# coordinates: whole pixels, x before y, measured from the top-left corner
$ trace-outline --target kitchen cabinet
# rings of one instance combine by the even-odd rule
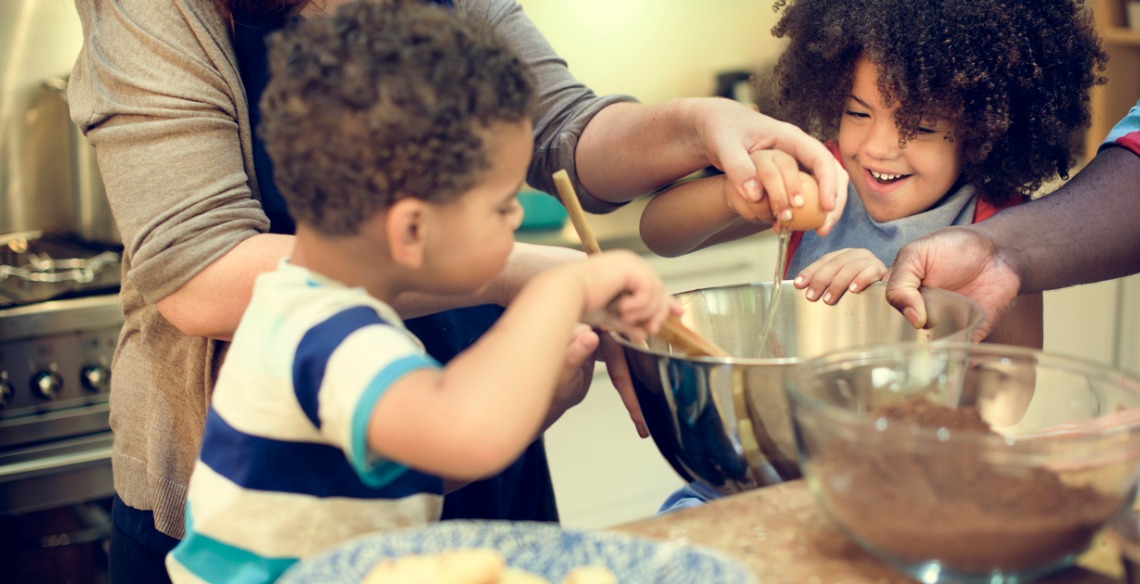
[[[1114,365],[1117,347],[1117,335],[1119,283],[1115,280],[1044,292],[1044,348],[1046,352],[1078,357],[1109,365]]]
[[[1094,25],[1102,38],[1103,49],[1110,55],[1106,72],[1107,84],[1093,88],[1091,95],[1092,121],[1086,136],[1085,152],[1086,160],[1091,160],[1100,144],[1112,128],[1140,98],[1140,45],[1140,27],[1133,24],[1130,28],[1126,14],[1126,4],[1131,0],[1092,0]]]
[[[1140,274],[1117,281],[1119,294],[1116,342],[1116,360],[1112,365],[1140,376]]]

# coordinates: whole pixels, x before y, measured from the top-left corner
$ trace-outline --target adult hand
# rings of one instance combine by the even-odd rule
[[[604,332],[600,334],[601,340],[599,350],[599,354],[605,361],[607,372],[612,383],[619,395],[633,423],[638,434],[642,438],[648,437],[649,433],[633,387],[632,380],[623,348]]]
[[[827,221],[817,231],[821,236],[829,233],[841,214],[846,201],[848,176],[834,156],[823,144],[794,125],[776,120],[732,100],[722,99],[707,99],[700,102],[697,132],[706,157],[710,163],[724,172],[735,190],[748,201],[759,202],[765,196],[770,197],[770,205],[777,218],[794,209],[795,196],[799,194],[798,184],[782,192],[765,192],[757,167],[750,155],[759,150],[771,149],[781,151],[791,156],[814,176],[819,184],[821,207],[829,212]]]
[[[563,369],[557,383],[550,409],[543,427],[547,428],[569,409],[579,404],[586,396],[592,381],[595,363],[593,358],[598,348],[599,336],[588,325],[580,324],[576,328],[565,352]]]
[[[949,227],[913,241],[901,248],[890,270],[886,297],[889,303],[902,312],[911,324],[918,328],[928,328],[930,319],[919,291],[921,287],[941,288],[965,295],[980,303],[986,312],[985,321],[972,337],[975,342],[986,337],[1017,295],[1021,286],[1021,277],[1012,262],[1003,257],[994,243],[984,232],[976,227]]]

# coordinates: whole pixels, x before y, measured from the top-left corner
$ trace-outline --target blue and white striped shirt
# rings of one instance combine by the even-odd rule
[[[442,503],[443,480],[376,457],[367,450],[366,431],[374,406],[395,380],[416,369],[439,367],[390,307],[357,288],[350,288],[283,260],[276,271],[258,277],[250,304],[230,345],[211,403],[199,458],[193,471],[188,494],[186,537],[166,559],[174,582],[272,582],[293,563],[361,534],[438,521]]]

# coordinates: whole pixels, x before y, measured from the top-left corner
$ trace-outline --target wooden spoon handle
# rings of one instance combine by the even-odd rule
[[[676,316],[669,316],[664,322],[657,336],[691,356],[731,357],[729,353],[685,326]],[[561,169],[552,175],[559,195],[568,212],[569,217],[581,241],[584,251],[589,255],[600,253],[601,249],[589,226],[577,195],[566,171]]]

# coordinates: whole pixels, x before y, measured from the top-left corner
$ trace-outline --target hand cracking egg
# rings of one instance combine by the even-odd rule
[[[827,212],[821,207],[819,192],[819,187],[814,177],[806,172],[800,171],[800,177],[802,181],[802,185],[800,193],[804,200],[804,207],[792,207],[793,215],[791,220],[780,222],[783,229],[789,229],[795,231],[805,231],[814,230],[823,225],[827,217]]]

